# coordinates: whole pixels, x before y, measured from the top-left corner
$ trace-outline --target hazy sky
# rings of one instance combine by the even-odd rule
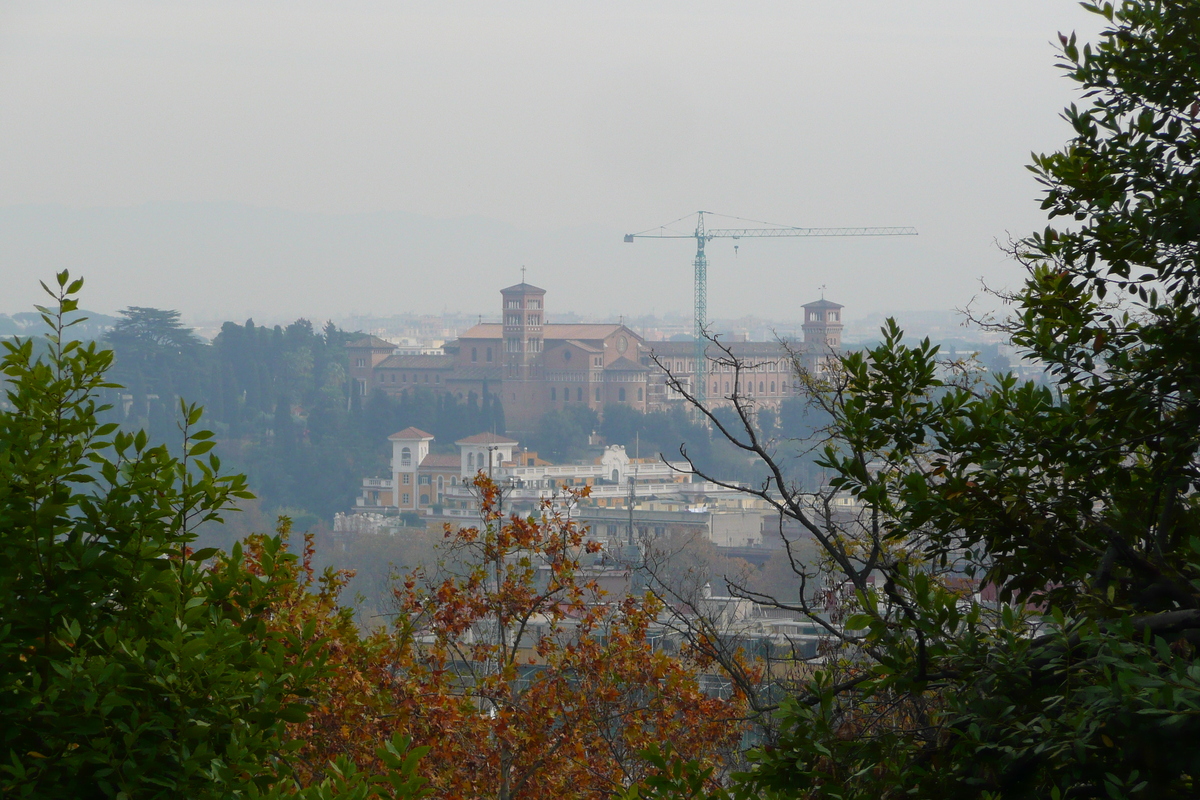
[[[783,317],[822,285],[855,316],[875,311],[959,306],[978,290],[978,278],[1011,283],[1019,276],[993,243],[1045,225],[1027,163],[1030,151],[1057,148],[1070,133],[1058,115],[1075,90],[1053,65],[1056,31],[1099,29],[1073,0],[961,0],[737,2],[297,2],[63,2],[4,0],[0,10],[0,311],[16,311],[36,300],[36,279],[68,265],[92,278],[86,304],[106,311],[129,304],[173,306],[191,314],[386,312],[427,309],[494,310],[498,288],[519,279],[519,265],[552,294],[551,307],[593,313],[688,309],[693,248],[687,241],[620,243],[620,234],[664,223],[698,208],[801,226],[914,225],[917,239],[743,242],[736,259],[729,243],[712,243],[710,314]],[[194,203],[296,212],[301,230],[354,221],[358,244],[299,245],[270,238],[283,228],[209,229]],[[136,227],[181,214],[178,237]],[[116,213],[131,230],[106,239],[100,223]],[[380,228],[399,219],[409,226],[403,238]]]

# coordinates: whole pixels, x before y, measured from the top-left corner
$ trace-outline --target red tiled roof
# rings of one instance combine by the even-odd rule
[[[505,288],[501,290],[502,293],[519,292],[533,292],[545,294],[546,290],[540,288],[524,282]]]
[[[406,355],[392,355],[376,365],[376,369],[448,369],[454,366],[454,357],[447,355],[421,354],[408,354]]]
[[[482,433],[473,435],[456,441],[455,444],[518,444],[516,440],[506,437],[497,435],[489,432],[490,433]]]
[[[542,336],[544,340],[602,340],[624,327],[618,324],[547,324],[542,326]],[[472,327],[460,335],[460,339],[501,339],[503,335],[503,326],[499,323],[483,323]]]
[[[451,454],[434,454],[430,453],[420,463],[419,468],[441,468],[458,469],[461,464],[460,456]]]
[[[396,346],[392,343],[372,335],[359,340],[346,344],[346,348],[360,348],[383,349],[394,350]]]
[[[391,440],[404,440],[427,439],[434,439],[433,435],[411,426],[387,437]]]

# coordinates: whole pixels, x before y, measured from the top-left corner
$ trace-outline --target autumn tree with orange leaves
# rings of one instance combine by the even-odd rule
[[[478,798],[608,797],[640,778],[649,766],[640,753],[652,744],[669,743],[677,752],[714,763],[740,736],[741,699],[723,700],[702,693],[695,666],[655,648],[650,639],[660,607],[652,597],[605,597],[583,562],[599,560],[600,548],[568,514],[570,506],[588,491],[545,502],[536,517],[503,516],[500,489],[482,474],[474,480],[482,501],[479,526],[447,531],[447,557],[435,574],[412,573],[398,590],[396,706],[415,741],[433,748],[427,759],[432,785],[441,796]]]
[[[343,756],[368,773],[385,769],[377,749],[399,733],[409,738],[413,747],[429,747],[418,769],[436,798],[610,798],[643,777],[651,767],[642,754],[649,746],[669,744],[676,752],[716,767],[740,739],[742,698],[720,699],[701,692],[696,665],[653,645],[660,605],[651,597],[606,597],[590,576],[587,562],[600,560],[600,547],[563,511],[579,496],[544,505],[536,517],[502,516],[500,490],[482,474],[475,481],[482,502],[479,526],[447,530],[443,559],[435,570],[411,572],[396,590],[397,616],[391,630],[361,636],[337,601],[346,577],[332,572],[317,579],[300,564],[294,594],[281,600],[276,623],[290,630],[326,640],[334,675],[324,686],[316,687],[309,716],[290,730],[300,744],[296,757],[308,783],[326,779],[330,760]]]

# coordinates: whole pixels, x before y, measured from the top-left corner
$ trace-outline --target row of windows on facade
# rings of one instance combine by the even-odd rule
[[[487,363],[493,362],[493,351],[491,347],[486,347],[485,358]],[[478,362],[478,348],[472,347],[471,350],[471,362]]]
[[[403,493],[402,498],[401,505],[405,506],[409,505],[411,501],[411,497],[409,493]],[[428,495],[424,494],[421,497],[421,502],[428,505],[429,499]],[[437,500],[438,505],[442,503],[443,499],[442,495],[438,493]]]
[[[592,356],[592,366],[603,367],[603,356]],[[572,357],[572,351],[568,350],[563,350],[563,357],[564,361],[569,361]]]
[[[505,314],[505,325],[508,327],[520,327],[522,324],[522,315],[518,314]],[[525,324],[529,326],[540,326],[542,323],[541,314],[531,314],[525,317]]]
[[[531,298],[526,301],[525,308],[532,309],[541,309],[542,305],[541,300]],[[511,299],[506,302],[506,309],[522,309],[522,301],[517,299]]]
[[[400,459],[402,467],[412,467],[412,452],[410,447],[401,448]],[[468,453],[467,465],[469,469],[474,469],[476,460],[474,453]],[[431,475],[421,475],[417,483],[424,485],[431,485]],[[437,486],[440,491],[443,487],[443,476],[437,476]],[[402,476],[402,483],[406,485],[410,484],[410,475],[406,474]],[[457,477],[452,476],[450,480],[450,486],[457,485],[458,481]],[[480,467],[484,466],[484,457],[480,453],[479,462]]]
[[[379,373],[377,382],[382,383],[386,382],[396,384],[396,373]],[[413,373],[411,382],[415,384],[421,382],[418,378],[422,377],[420,373]],[[408,373],[400,373],[401,378],[400,383],[408,383]],[[430,375],[426,372],[423,376],[423,381],[426,384],[430,383]],[[440,384],[440,374],[434,374],[434,379],[433,383]]]
[[[571,390],[569,386],[562,389],[562,398],[565,403],[571,401]],[[618,402],[627,402],[627,395],[625,387],[618,388]],[[582,387],[576,387],[575,396],[577,402],[583,402],[583,391]],[[550,387],[550,401],[557,401],[558,397],[557,387]],[[594,399],[597,403],[601,401],[601,389],[597,386],[594,390]],[[636,392],[638,401],[642,401],[644,397],[644,389],[639,387]]]
[[[776,382],[772,381],[768,383],[760,380],[757,385],[758,389],[757,394],[776,394]],[[755,385],[753,381],[743,381],[741,391],[751,394],[755,394]],[[789,384],[785,382],[781,382],[778,387],[782,393],[787,393],[789,389]],[[712,389],[714,393],[721,391],[719,382],[714,381]],[[724,384],[724,392],[730,392],[730,384],[727,380]],[[765,389],[769,385],[769,392]]]
[[[827,319],[822,319],[822,311],[810,311],[808,315],[808,321],[826,321],[835,322],[839,321],[839,312],[835,311],[829,311]]]
[[[417,485],[432,485],[432,476],[426,475],[422,475],[418,477]],[[401,476],[401,485],[411,485],[411,473],[403,473]],[[437,485],[439,492],[443,490],[445,486],[444,476],[437,476]],[[450,482],[450,486],[456,486],[458,482],[457,477],[451,477]]]
[[[768,362],[752,362],[748,365],[743,363],[742,371],[765,372],[789,372],[790,364],[785,361],[770,361]],[[694,371],[694,361],[677,361],[673,363],[669,362],[663,362],[664,368],[678,374]],[[710,373],[725,372],[730,372],[734,369],[731,364],[720,364],[710,361],[707,368]]]
[[[505,338],[505,351],[511,353],[529,352],[533,353],[542,352],[543,348],[543,343],[541,338],[530,338],[525,341],[525,347],[522,349],[521,338]]]
[[[614,525],[606,525],[606,534],[611,538],[616,537],[619,531],[618,526]],[[660,538],[665,536],[666,530],[665,526],[653,526],[654,536]],[[639,526],[635,528],[636,534],[640,537],[646,537],[650,529],[647,527]],[[627,529],[622,528],[621,532],[627,531]]]

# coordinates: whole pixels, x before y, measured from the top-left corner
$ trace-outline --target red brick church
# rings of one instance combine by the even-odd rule
[[[510,431],[529,431],[541,414],[582,404],[602,414],[606,407],[622,404],[643,412],[681,400],[666,389],[664,373],[654,364],[653,355],[688,382],[695,369],[692,342],[647,342],[623,324],[547,324],[544,290],[524,282],[501,290],[502,323],[480,323],[444,346],[442,355],[396,355],[394,345],[373,335],[347,345],[351,376],[362,396],[378,388],[391,395],[421,389],[463,397],[499,395]],[[765,406],[775,406],[794,393],[793,362],[778,342],[733,342],[729,346],[751,366],[741,377],[742,394]],[[819,370],[828,354],[839,349],[842,326],[840,305],[822,300],[805,306],[804,342],[792,345],[809,370]],[[709,374],[714,386],[708,400],[717,406],[726,401],[732,376],[722,373],[720,366],[710,363]]]

